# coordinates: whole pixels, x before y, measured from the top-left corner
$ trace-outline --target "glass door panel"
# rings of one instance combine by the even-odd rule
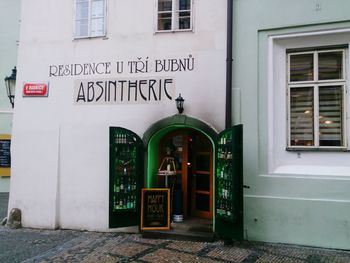
[[[243,240],[243,173],[242,169],[243,165],[242,149],[243,137],[243,125],[237,125],[219,134],[218,138],[216,156],[216,165],[215,184],[216,188],[215,205],[215,232],[222,237],[235,239],[239,240]]]
[[[204,135],[200,134],[195,134],[191,137],[193,137],[192,156],[193,154],[192,185],[191,183],[192,189],[191,193],[193,197],[192,200],[192,208],[191,215],[211,219],[212,217],[212,191],[212,173],[213,169],[212,160],[212,147],[210,142]]]

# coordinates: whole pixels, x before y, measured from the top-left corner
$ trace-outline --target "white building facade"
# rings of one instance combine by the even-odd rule
[[[205,0],[198,1],[158,0],[113,1],[107,0],[66,0],[58,2],[53,0],[36,0],[22,3],[20,43],[19,51],[16,102],[13,132],[13,176],[11,186],[9,209],[17,207],[22,210],[23,226],[42,228],[65,228],[95,230],[109,230],[109,127],[122,127],[134,132],[141,138],[149,127],[165,118],[176,118],[175,98],[180,94],[185,100],[184,113],[188,118],[197,120],[213,131],[218,132],[224,129],[225,108],[226,22],[226,2]],[[169,127],[187,128],[175,121]],[[45,92],[36,96],[37,89],[44,91],[39,87],[45,87]],[[145,186],[151,185],[145,178]],[[146,167],[145,174],[151,173]],[[210,142],[212,150],[214,144]]]
[[[228,232],[230,236],[252,240],[298,244],[349,249],[349,139],[349,59],[348,50],[350,41],[349,4],[347,0],[293,1],[233,0],[233,54],[232,119],[234,124],[243,124],[243,163],[244,195],[241,180],[234,181],[233,192],[224,189],[221,183],[227,175],[224,171],[233,167],[222,160],[238,160],[240,156],[229,150],[226,143],[233,138],[220,137],[225,128],[226,64],[230,59],[227,54],[227,1],[193,0],[77,0],[73,1],[36,0],[22,3],[20,44],[12,148],[12,173],[9,209],[16,207],[22,210],[22,222],[25,227],[82,229],[104,231],[114,228],[114,207],[133,207],[133,200],[113,201],[115,192],[125,191],[125,184],[114,185],[112,152],[117,150],[119,144],[130,144],[122,132],[112,141],[110,131],[117,127],[131,131],[133,141],[142,141],[142,186],[148,188],[160,187],[165,182],[157,175],[167,148],[175,150],[178,190],[182,191],[184,217],[204,217],[214,222],[213,232]],[[240,201],[232,209],[240,217],[231,219],[234,224],[219,221],[221,215],[230,216],[225,201],[233,193],[236,199],[244,199],[244,211],[240,210]],[[184,112],[176,115],[175,99],[180,95],[185,99]],[[119,159],[120,167],[128,165],[128,160]],[[128,173],[127,169],[119,168],[118,173]],[[237,162],[232,166],[243,171]],[[36,12],[39,6],[43,12]]]

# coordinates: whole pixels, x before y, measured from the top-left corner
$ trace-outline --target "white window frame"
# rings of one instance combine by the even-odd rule
[[[103,0],[104,2],[104,8],[103,13],[104,11],[103,18],[104,16],[103,23],[103,33],[100,35],[91,35],[91,25],[92,17],[91,19],[92,7],[92,2],[95,0],[87,0],[88,4],[88,34],[85,36],[78,36],[76,30],[77,21],[79,21],[76,16],[77,12],[77,4],[80,2],[86,2],[82,0],[74,0],[74,39],[94,38],[106,37],[107,27],[107,0]]]
[[[178,25],[179,18],[178,14],[180,10],[176,9],[179,0],[171,0],[172,2],[172,10],[170,11],[160,11],[158,10],[158,6],[159,0],[156,0],[155,3],[156,14],[155,23],[155,31],[156,33],[169,32],[188,32],[193,31],[194,11],[193,13],[194,7],[194,0],[190,0],[190,5],[191,5],[189,10],[181,10],[182,13],[183,12],[189,11],[190,13],[190,28],[184,29],[180,29],[175,27],[175,25]],[[171,29],[169,30],[159,30],[158,27],[158,15],[161,13],[170,13],[171,11]]]
[[[334,150],[347,150],[347,103],[346,97],[347,97],[347,66],[348,49],[344,48],[338,48],[336,49],[315,49],[311,51],[299,52],[288,52],[287,57],[287,127],[287,150],[306,150],[311,149],[317,150],[321,149]],[[342,115],[342,146],[320,146],[319,135],[319,87],[326,86],[330,86],[328,85],[341,86],[342,88],[342,98],[343,102]],[[300,87],[313,87],[313,98],[314,108],[313,112],[314,132],[314,146],[295,146],[291,145],[291,128],[290,119],[291,119],[290,92],[291,88],[297,88]],[[319,80],[318,67],[318,54],[321,53],[338,52],[341,51],[343,55],[342,60],[342,79]],[[313,62],[314,60],[313,69],[314,79],[311,81],[290,81],[290,57],[293,55],[300,55],[302,54],[313,54]]]

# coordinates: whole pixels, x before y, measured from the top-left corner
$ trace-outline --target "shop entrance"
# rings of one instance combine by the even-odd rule
[[[214,234],[220,237],[243,240],[243,173],[242,169],[243,131],[243,125],[236,125],[217,134],[211,127],[200,121],[184,115],[177,115],[164,119],[152,125],[145,133],[142,139],[133,131],[120,127],[110,127],[109,146],[109,175],[109,224],[111,228],[139,225],[141,210],[143,203],[141,199],[141,189],[161,188],[170,188],[172,194],[170,199],[174,200],[173,205],[168,204],[167,208],[173,208],[167,210],[165,223],[169,224],[169,218],[173,218],[174,222],[170,228],[175,235],[177,230],[182,231],[181,235],[204,233]],[[148,229],[145,233],[151,233],[161,227],[164,222],[154,221],[150,222],[156,224],[154,229]],[[182,215],[186,222],[178,224],[171,215]],[[215,199],[213,195],[213,185],[215,185]],[[161,218],[157,214],[156,219]],[[215,162],[215,172],[213,167]]]
[[[212,220],[213,216],[213,147],[211,141],[203,134],[193,129],[182,128],[170,132],[162,137],[159,143],[158,156],[159,170],[166,169],[171,170],[175,170],[173,174],[167,175],[158,174],[158,187],[167,187],[171,189],[173,200],[173,213],[176,217],[177,214],[185,219],[194,218],[199,218]]]

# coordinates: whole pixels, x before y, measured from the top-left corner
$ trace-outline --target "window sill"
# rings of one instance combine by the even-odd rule
[[[157,30],[153,33],[157,34],[170,33],[188,32],[194,32],[194,30],[192,29],[183,29],[181,30]]]
[[[286,176],[311,179],[311,178],[318,179],[343,179],[350,180],[350,167],[344,166],[337,166],[315,165],[282,165],[273,170],[268,176],[281,176],[285,177]]]
[[[313,148],[308,148],[290,147],[286,147],[286,151],[295,152],[350,152],[350,150],[347,148]]]
[[[101,36],[89,36],[79,37],[75,37],[74,36],[73,41],[86,40],[99,39],[106,40],[109,38],[105,35]]]

